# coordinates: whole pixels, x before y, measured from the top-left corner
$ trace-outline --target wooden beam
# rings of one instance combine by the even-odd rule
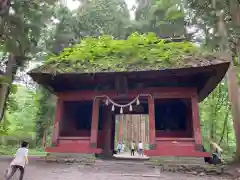
[[[117,92],[120,96],[123,96],[127,94],[128,92],[128,81],[126,76],[117,76],[115,80],[115,88]]]
[[[195,150],[198,151],[202,151],[202,139],[200,127],[200,123],[199,110],[198,104],[197,95],[193,96],[192,96],[191,100],[192,104],[191,102],[192,108],[192,120],[193,130],[193,134],[195,142]]]
[[[142,94],[153,94],[156,99],[159,98],[190,98],[191,96],[192,95],[196,93],[196,89],[194,88],[183,88],[185,87],[179,88],[170,87],[172,88],[163,87],[159,87],[161,88],[145,88],[141,89],[129,90],[127,98],[136,98],[137,95]],[[110,91],[74,91],[57,93],[57,96],[62,98],[63,100],[68,101],[72,101],[91,100],[97,96],[106,95],[112,98],[113,99],[119,99],[123,98],[119,96],[116,91],[112,90]]]

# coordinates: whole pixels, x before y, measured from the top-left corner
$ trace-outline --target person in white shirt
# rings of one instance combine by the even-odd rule
[[[138,146],[139,155],[143,156],[143,144],[140,140]]]
[[[22,180],[23,178],[24,172],[24,168],[27,163],[28,165],[28,148],[27,150],[28,143],[24,141],[23,141],[20,148],[17,151],[15,155],[15,157],[11,163],[10,166],[11,167],[10,170],[12,172],[8,172],[5,178],[5,180],[10,180],[15,173],[19,168],[20,172],[20,175],[19,180]]]
[[[117,150],[119,155],[121,153],[122,145],[122,143],[120,141],[117,145]]]

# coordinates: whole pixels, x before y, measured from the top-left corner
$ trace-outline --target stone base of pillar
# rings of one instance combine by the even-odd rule
[[[112,150],[103,150],[103,154],[104,158],[112,158],[113,157],[113,153]]]

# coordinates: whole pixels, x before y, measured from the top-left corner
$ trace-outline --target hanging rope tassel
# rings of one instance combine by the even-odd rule
[[[123,113],[123,107],[121,107],[120,112],[122,115]]]
[[[140,102],[138,98],[137,99],[136,104],[139,105],[140,105]]]
[[[129,110],[132,111],[133,111],[133,109],[132,104],[137,103],[135,104],[140,105],[139,97],[142,96],[150,96],[151,98],[151,95],[145,94],[141,95],[138,95],[135,99],[128,103],[123,105],[124,104],[120,104],[116,103],[111,99],[107,96],[106,95],[102,96],[97,96],[94,98],[98,97],[98,98],[102,97],[106,98],[105,103],[107,105],[111,104],[112,106],[112,111],[116,110],[115,109],[115,106],[122,108],[120,109],[120,113],[123,113],[123,108],[128,107],[129,107]]]
[[[129,111],[133,111],[132,105],[129,106]]]
[[[105,104],[108,105],[109,105],[109,101],[110,100],[106,99]]]

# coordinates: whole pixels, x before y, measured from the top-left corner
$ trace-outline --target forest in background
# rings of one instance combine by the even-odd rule
[[[71,11],[63,1],[47,0],[41,2],[34,0],[30,3],[25,0],[1,0],[0,5],[0,62],[1,66],[0,79],[1,86],[0,91],[0,112],[2,120],[0,125],[1,143],[0,154],[11,153],[18,144],[19,140],[26,139],[30,142],[30,148],[41,151],[43,138],[47,136],[47,143],[50,142],[55,109],[55,97],[46,90],[32,82],[25,73],[31,68],[38,64],[42,64],[49,54],[58,54],[65,48],[77,43],[87,36],[97,37],[104,34],[111,35],[117,39],[124,39],[134,32],[144,33],[153,32],[161,38],[174,37],[184,37],[189,41],[199,44],[200,48],[221,53],[232,62],[226,77],[218,87],[200,105],[200,115],[202,131],[205,147],[209,150],[209,137],[219,143],[228,157],[233,157],[236,153],[236,158],[240,158],[240,137],[235,135],[240,133],[240,108],[238,92],[238,86],[240,55],[240,40],[239,36],[240,18],[240,6],[237,0],[224,1],[220,0],[139,0],[131,7],[123,0],[108,0],[80,1],[82,5]]]

